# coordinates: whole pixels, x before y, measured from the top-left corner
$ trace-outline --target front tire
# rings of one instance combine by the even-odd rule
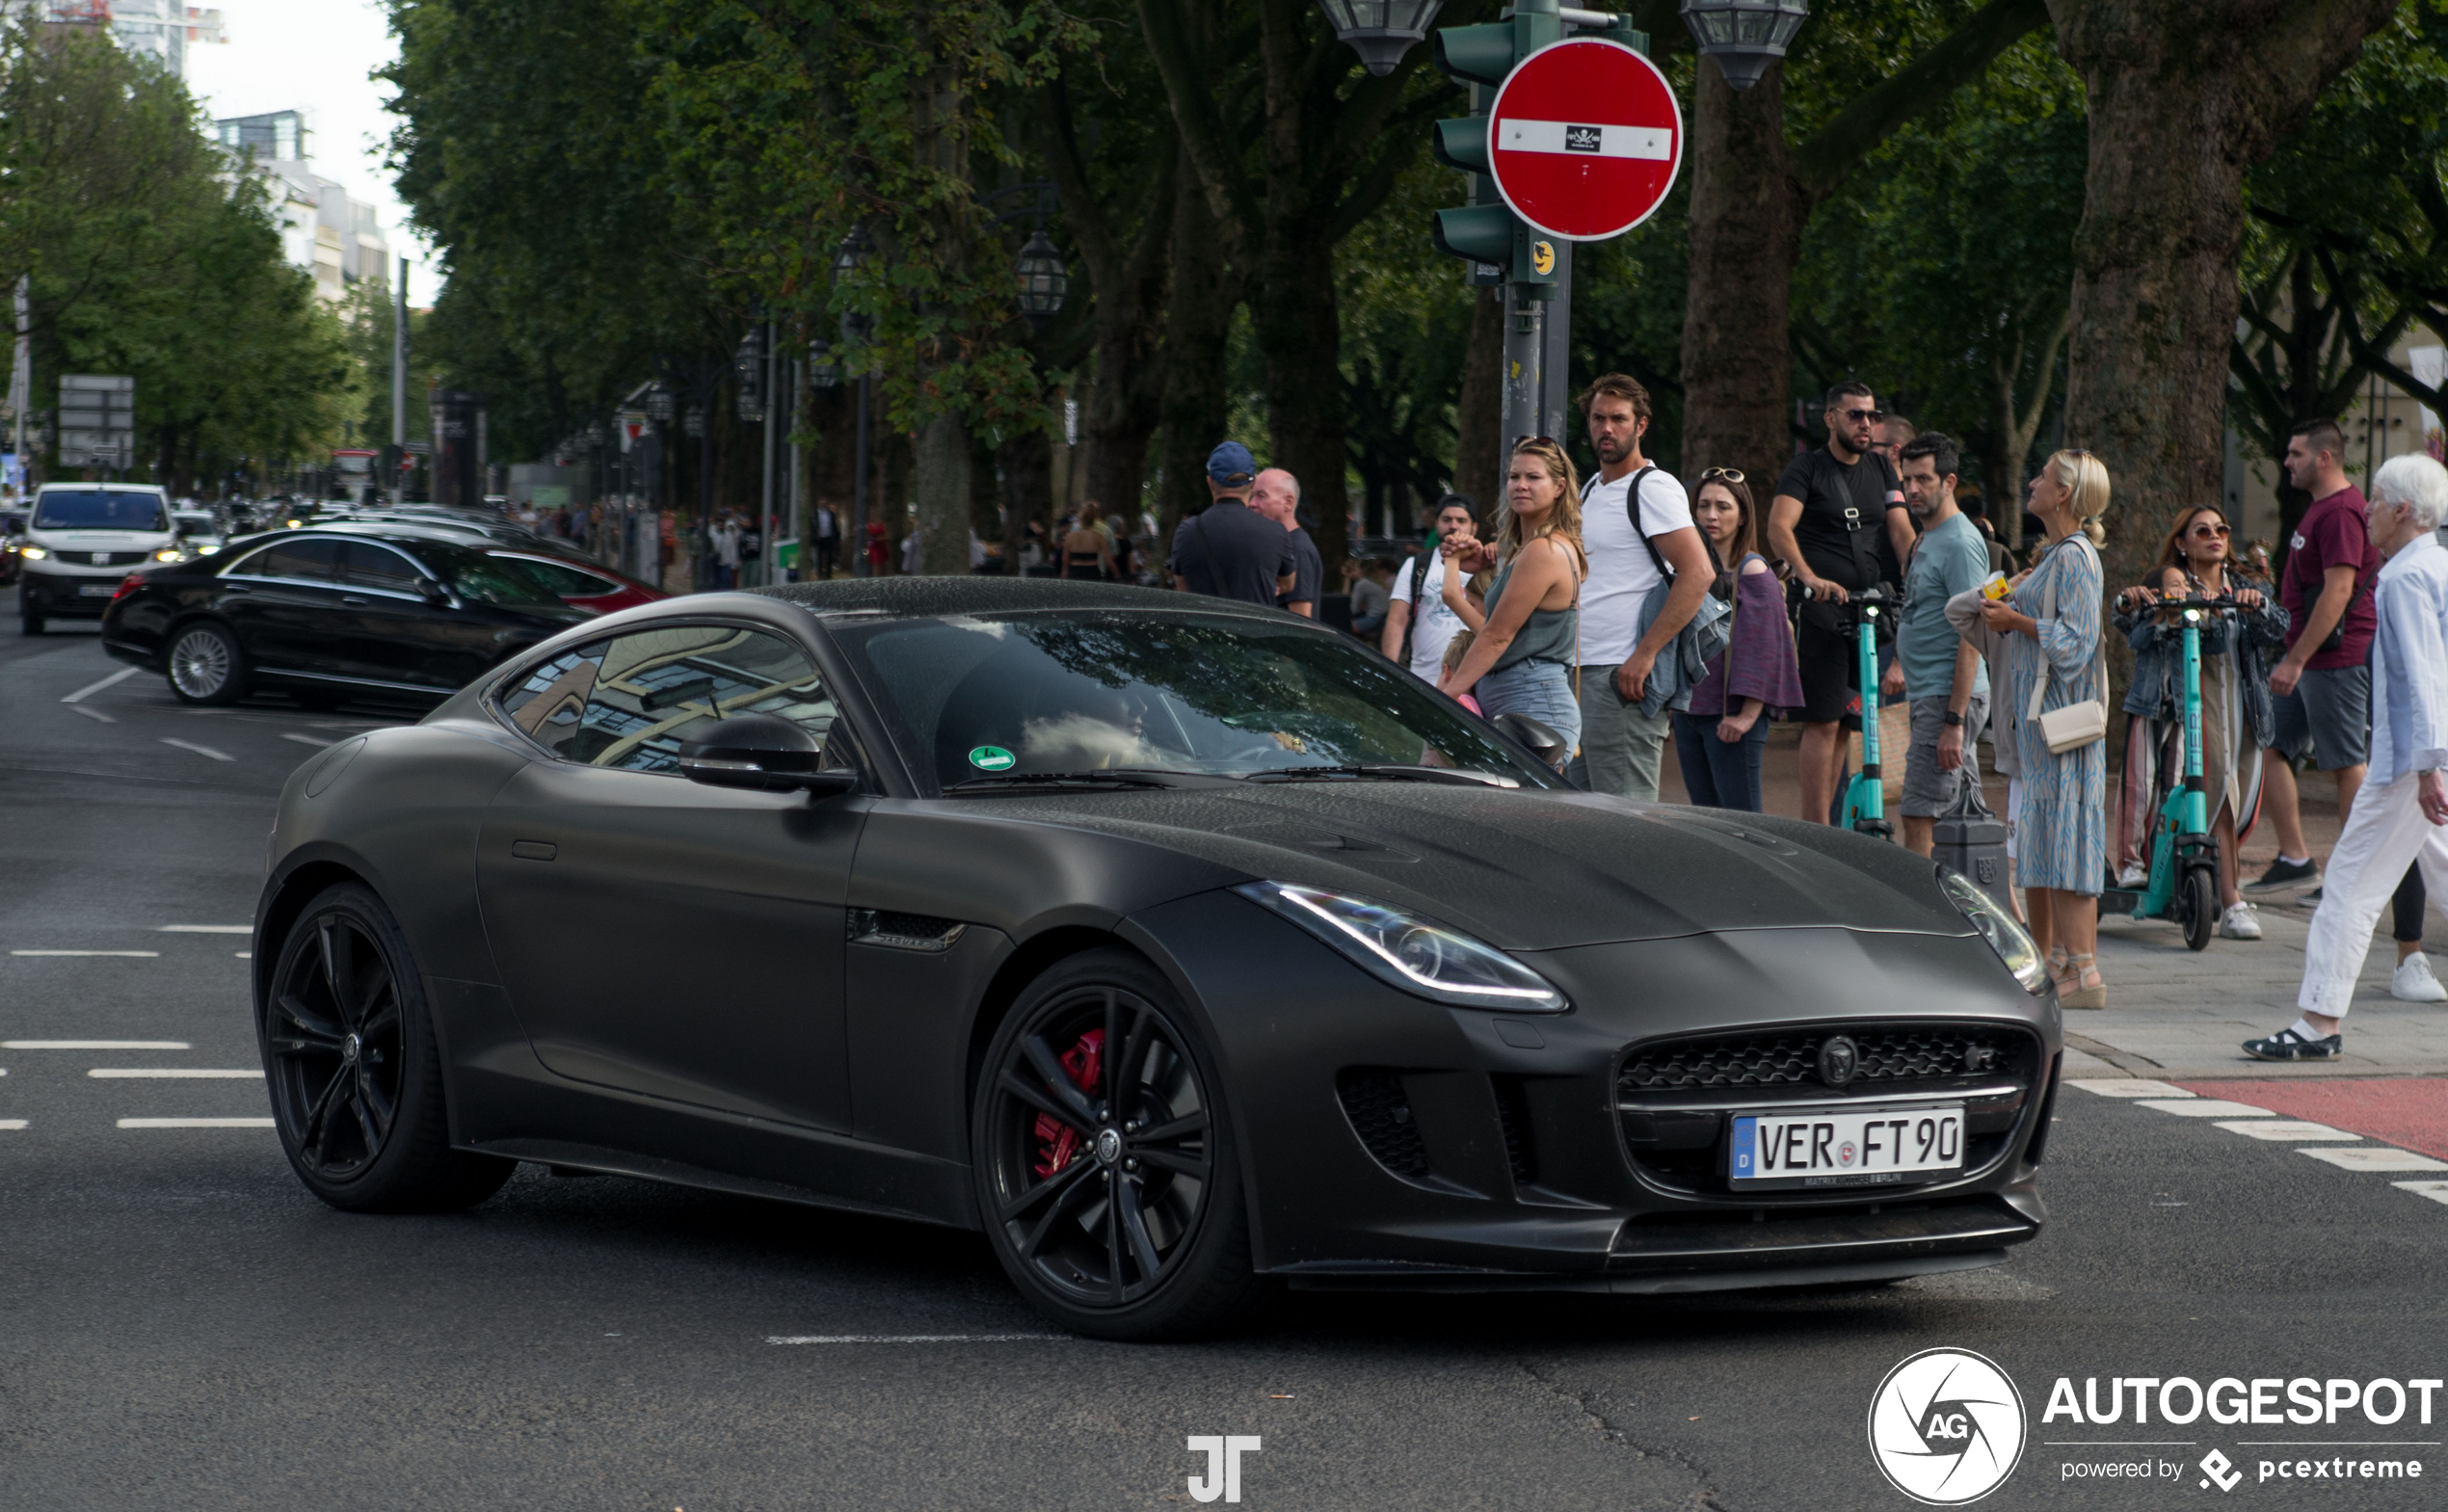
[[[2207,867],[2195,866],[2187,869],[2180,883],[2176,902],[2179,920],[2183,924],[2185,942],[2191,951],[2204,950],[2211,941],[2219,915],[2213,875]]]
[[[251,679],[245,656],[232,632],[207,622],[183,626],[174,633],[165,663],[170,688],[178,700],[189,704],[214,706],[234,703],[247,695]]]
[[[21,634],[30,637],[41,636],[45,633],[46,620],[40,613],[29,609],[21,611]]]
[[[1074,1332],[1104,1339],[1145,1340],[1211,1333],[1237,1319],[1258,1301],[1264,1284],[1255,1273],[1241,1173],[1212,1054],[1166,980],[1141,958],[1115,948],[1076,955],[1054,967],[1024,992],[992,1040],[972,1101],[972,1165],[981,1218],[996,1254],[1018,1288],[1041,1311]]]
[[[259,1043],[278,1133],[295,1173],[313,1195],[335,1207],[359,1212],[430,1212],[464,1209],[492,1196],[516,1170],[514,1161],[455,1151],[450,1148],[440,1062],[423,992],[404,937],[385,906],[362,886],[344,884],[325,890],[298,916],[281,944],[259,1020]]]

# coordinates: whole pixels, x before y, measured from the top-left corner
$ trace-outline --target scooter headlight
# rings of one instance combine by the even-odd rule
[[[1941,867],[1938,880],[1950,899],[1972,923],[2026,991],[2037,995],[2048,986],[2048,973],[2036,943],[2025,928],[1988,893],[1957,872]]]

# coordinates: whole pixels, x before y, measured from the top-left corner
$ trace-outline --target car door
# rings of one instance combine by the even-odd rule
[[[338,576],[339,541],[327,537],[302,537],[274,543],[241,561],[225,575],[219,600],[252,664],[260,670],[343,676],[358,676],[339,642],[349,612]]]
[[[351,659],[364,669],[359,676],[395,684],[439,690],[456,690],[484,667],[463,648],[457,611],[447,599],[428,599],[420,584],[437,581],[399,550],[376,541],[353,540],[343,544],[340,572],[345,591],[343,600],[355,616],[347,638]]]
[[[793,720],[839,750],[833,698],[802,650],[770,632],[716,623],[647,629],[585,645],[528,671],[498,703],[508,719],[545,751],[497,794],[479,837],[478,892],[490,942],[521,1022],[543,1063],[564,1076],[668,1100],[833,1130],[849,1127],[842,989],[847,880],[869,800],[858,795],[824,799],[703,786],[677,773],[677,750],[689,731],[716,718],[761,710]]]

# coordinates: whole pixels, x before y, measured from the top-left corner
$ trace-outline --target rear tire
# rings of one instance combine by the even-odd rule
[[[282,942],[258,1018],[259,1042],[277,1129],[293,1169],[309,1191],[333,1207],[359,1212],[438,1212],[464,1209],[489,1198],[515,1173],[516,1161],[453,1150],[449,1145],[443,1074],[419,976],[402,932],[379,899],[362,886],[345,883],[323,891],[302,912]]]
[[[252,679],[244,652],[232,632],[217,624],[202,621],[182,626],[173,633],[164,663],[170,688],[180,702],[195,705],[217,706],[236,703],[248,693]]]
[[[1165,978],[1141,958],[1120,949],[1100,949],[1061,961],[1024,991],[992,1040],[971,1101],[972,1170],[980,1216],[994,1251],[1016,1287],[1039,1310],[1073,1332],[1104,1339],[1146,1341],[1213,1333],[1243,1317],[1264,1295],[1264,1282],[1255,1271],[1243,1180],[1214,1056]]]
[[[2213,937],[2218,915],[2215,888],[2210,870],[2201,866],[2187,869],[2179,885],[2176,901],[2178,918],[2184,929],[2185,942],[2191,951],[2204,950]]]

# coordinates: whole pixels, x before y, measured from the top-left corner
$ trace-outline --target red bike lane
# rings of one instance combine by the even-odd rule
[[[2312,1122],[2448,1160],[2448,1078],[2350,1078],[2307,1080],[2274,1079],[2173,1082],[2201,1097],[2232,1100],[2287,1117]]]

